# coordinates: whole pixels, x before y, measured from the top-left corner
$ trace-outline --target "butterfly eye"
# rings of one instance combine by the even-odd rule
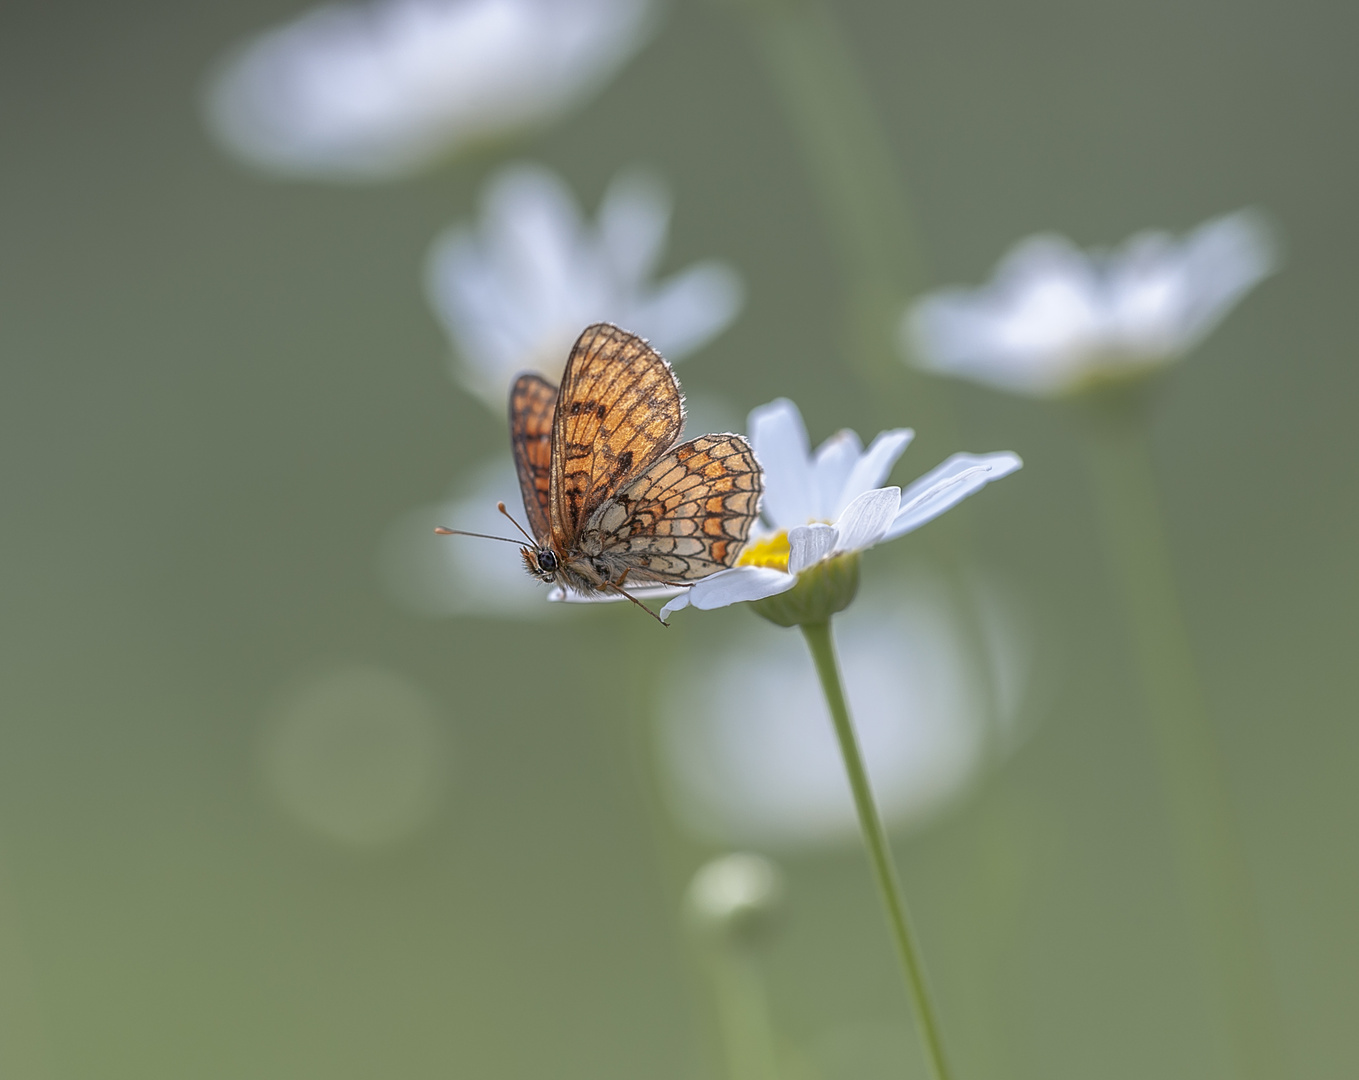
[[[540,548],[536,553],[539,568],[545,573],[550,574],[555,572],[558,568],[558,562],[554,553],[550,549],[544,548]]]

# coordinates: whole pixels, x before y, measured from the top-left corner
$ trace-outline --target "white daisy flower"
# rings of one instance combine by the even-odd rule
[[[210,126],[225,147],[250,164],[272,173],[326,180],[377,181],[402,176],[467,145],[552,121],[598,91],[644,44],[657,24],[655,0],[371,0],[365,3],[323,4],[246,42],[225,59],[208,83],[206,105]]]
[[[1246,293],[1277,268],[1278,257],[1273,235],[1259,214],[1244,210],[1209,221],[1179,240],[1162,231],[1135,234],[1115,253],[1083,253],[1063,237],[1044,233],[1021,242],[1001,261],[990,284],[976,289],[948,289],[921,298],[903,317],[901,343],[919,367],[1034,396],[1059,396],[1098,381],[1146,373],[1183,355],[1205,337]]]
[[[923,827],[966,796],[990,764],[1000,761],[1023,740],[1021,713],[1029,694],[1033,658],[1014,608],[993,587],[974,590],[984,647],[970,636],[953,594],[938,579],[916,578],[865,598],[836,621],[846,688],[867,767],[885,821],[902,828]],[[667,674],[667,692],[660,695],[656,749],[667,796],[679,822],[698,839],[723,845],[746,845],[765,850],[791,850],[854,842],[858,835],[857,817],[823,696],[803,643],[784,633],[746,638],[739,648],[705,649],[678,659]],[[695,709],[689,687],[704,685],[704,707]]]
[[[605,191],[595,222],[586,222],[569,188],[558,176],[540,167],[518,166],[503,170],[486,186],[481,221],[448,229],[433,245],[426,267],[426,293],[458,353],[457,378],[500,414],[512,379],[525,370],[535,370],[556,381],[582,326],[606,320],[646,336],[671,361],[679,361],[725,330],[740,309],[744,293],[737,272],[715,259],[697,263],[665,279],[654,280],[665,246],[672,205],[662,183],[640,172],[621,172]]]
[[[764,471],[765,491],[761,513],[767,529],[743,551],[736,567],[706,577],[664,605],[662,617],[689,605],[706,610],[775,596],[791,590],[807,572],[913,531],[987,484],[1018,469],[1022,463],[1015,453],[957,454],[904,489],[880,486],[914,435],[908,428],[880,433],[865,451],[856,433],[845,429],[824,442],[813,455],[802,418],[793,402],[782,398],[751,412],[748,436]]]

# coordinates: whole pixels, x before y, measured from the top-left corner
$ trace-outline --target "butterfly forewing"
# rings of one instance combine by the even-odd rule
[[[690,582],[731,566],[744,543],[757,516],[762,484],[761,471],[747,442],[737,435],[706,435],[676,447],[597,508],[586,529],[598,529],[604,552],[623,556],[639,571],[633,577]]]
[[[577,341],[568,360],[558,398],[551,439],[550,519],[551,535],[561,546],[570,547],[599,505],[672,448],[682,431],[684,418],[682,393],[668,363],[642,339],[607,323],[588,327]]]
[[[509,411],[512,450],[529,528],[540,545],[546,543],[550,534],[550,516],[549,507],[552,464],[551,443],[557,388],[535,374],[524,374],[517,379],[511,391]]]

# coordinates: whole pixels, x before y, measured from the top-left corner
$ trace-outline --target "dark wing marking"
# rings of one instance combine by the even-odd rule
[[[553,540],[570,550],[592,512],[608,497],[671,449],[684,427],[683,394],[667,362],[641,338],[609,324],[595,324],[584,331],[573,348],[564,373],[552,434],[551,521]]]
[[[676,447],[600,506],[586,528],[599,531],[603,553],[627,556],[637,571],[629,570],[630,580],[694,581],[734,564],[758,516],[763,484],[762,472],[747,441],[738,434],[705,435]]]
[[[536,375],[524,374],[517,379],[510,393],[509,414],[512,450],[530,531],[540,545],[546,543],[550,534],[551,439],[553,419],[558,392],[556,387]]]

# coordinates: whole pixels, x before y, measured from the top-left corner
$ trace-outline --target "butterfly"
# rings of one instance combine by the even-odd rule
[[[685,419],[682,391],[668,362],[641,337],[602,322],[585,328],[570,353],[559,389],[535,374],[520,374],[510,391],[509,408],[511,443],[532,545],[520,545],[525,567],[534,578],[587,596],[614,593],[641,605],[624,585],[685,585],[734,565],[758,516],[764,476],[748,442],[738,434],[710,434],[677,445]]]

